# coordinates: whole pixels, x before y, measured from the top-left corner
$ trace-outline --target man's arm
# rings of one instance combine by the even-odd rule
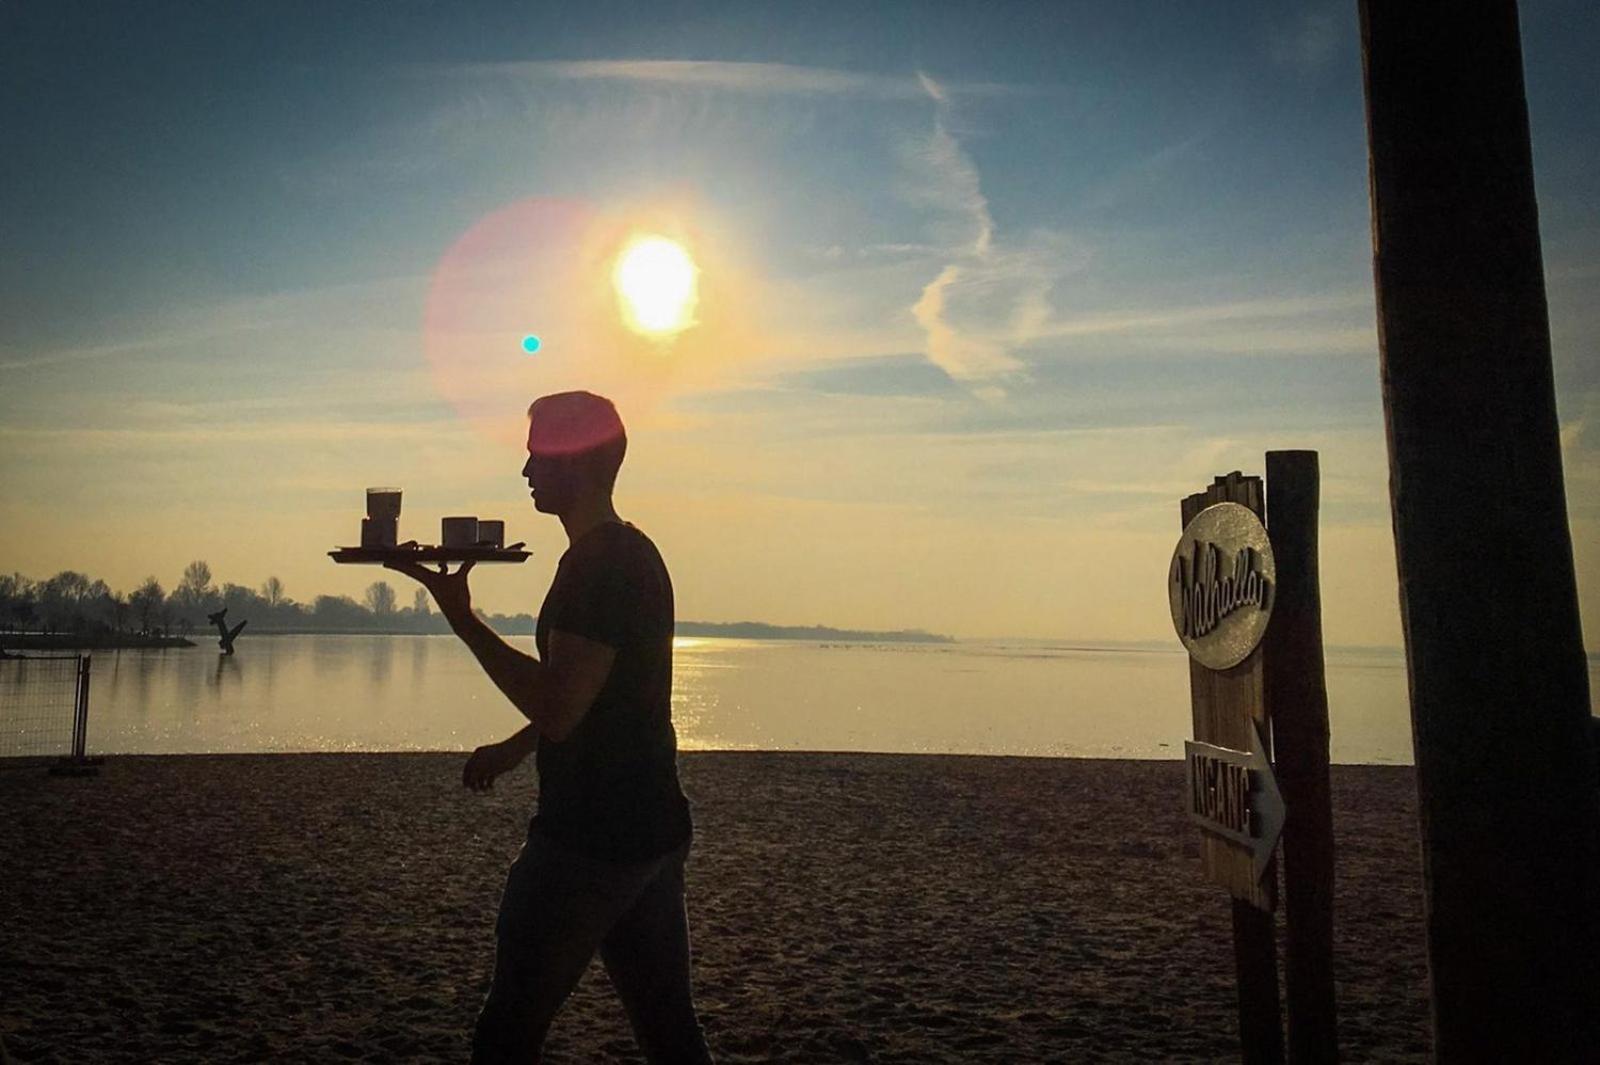
[[[559,630],[550,633],[547,664],[512,647],[469,610],[465,617],[449,618],[452,629],[468,647],[493,682],[542,735],[558,742],[565,739],[582,719],[602,689],[615,660],[616,650],[608,645]]]
[[[548,701],[549,669],[536,658],[512,647],[482,621],[469,607],[464,616],[445,611],[445,616],[453,631],[472,653],[489,678],[508,699],[540,732],[545,733],[539,710]]]
[[[480,746],[474,750],[463,769],[463,785],[473,790],[482,791],[490,789],[497,777],[516,768],[536,747],[539,735],[537,727],[530,723],[506,740]]]
[[[386,565],[419,581],[430,591],[453,631],[471,651],[493,683],[542,735],[558,742],[566,738],[588,710],[604,684],[617,654],[614,647],[558,630],[551,632],[546,663],[511,647],[472,611],[466,576],[473,564],[465,563],[454,573],[428,570],[414,563],[391,563]]]

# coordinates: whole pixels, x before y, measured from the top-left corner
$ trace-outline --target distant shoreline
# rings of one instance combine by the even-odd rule
[[[762,640],[815,640],[872,643],[952,644],[954,637],[917,630],[874,631],[841,629],[825,626],[782,626],[756,622],[715,623],[690,621],[677,623],[674,634],[681,637],[709,637]],[[158,636],[108,632],[97,634],[51,633],[0,633],[0,647],[9,650],[79,650],[172,648],[197,646],[196,642],[180,636]],[[246,628],[242,638],[269,636],[314,635],[427,636],[449,634],[449,629],[319,627],[269,628]],[[525,637],[534,635],[533,625],[490,625],[499,635]]]
[[[898,630],[886,631],[838,629],[826,626],[781,626],[755,622],[715,623],[689,621],[676,624],[676,635],[763,639],[836,640],[859,642],[930,643],[946,644],[955,642],[955,637],[918,630]]]
[[[181,636],[163,636],[113,632],[100,634],[62,633],[0,633],[0,650],[9,651],[133,649],[148,648],[172,648],[196,646],[194,642]]]
[[[674,635],[680,637],[711,637],[777,640],[830,640],[835,641],[951,644],[957,642],[953,636],[913,630],[882,631],[838,629],[824,626],[780,626],[754,622],[716,623],[688,621],[676,623]],[[449,629],[395,629],[332,627],[321,628],[297,627],[281,629],[247,629],[244,635],[350,635],[419,636],[450,635]],[[490,627],[500,636],[534,636],[532,625],[494,625]]]

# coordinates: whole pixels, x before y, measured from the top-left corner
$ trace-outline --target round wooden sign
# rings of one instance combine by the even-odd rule
[[[1200,664],[1214,670],[1226,670],[1244,661],[1259,644],[1268,626],[1276,590],[1275,565],[1268,533],[1254,512],[1241,504],[1226,502],[1206,507],[1189,522],[1174,552],[1168,576],[1169,601],[1174,625],[1189,654]]]

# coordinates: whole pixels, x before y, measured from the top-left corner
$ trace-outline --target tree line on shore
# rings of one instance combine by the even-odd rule
[[[229,625],[248,620],[248,632],[442,634],[451,631],[443,617],[434,611],[427,591],[417,587],[410,606],[400,607],[394,587],[384,580],[372,582],[358,601],[348,596],[319,595],[306,604],[289,597],[281,580],[270,576],[258,589],[229,582],[217,585],[205,560],[191,561],[170,593],[151,575],[130,593],[114,590],[105,581],[68,569],[44,580],[33,580],[20,573],[0,574],[0,633],[82,637],[86,646],[145,646],[151,642],[211,632],[207,616],[225,608]],[[725,623],[678,621],[677,635],[754,639],[785,639],[911,643],[952,642],[950,637],[919,630],[873,631],[841,629],[818,625],[788,626],[748,621]],[[479,614],[493,629],[508,635],[532,635],[536,619],[530,614]]]
[[[386,580],[373,581],[359,601],[347,596],[318,595],[308,604],[292,599],[277,576],[269,577],[258,589],[229,582],[215,585],[209,564],[198,559],[186,567],[178,583],[169,593],[155,576],[147,577],[136,589],[125,593],[85,574],[67,569],[45,580],[33,580],[20,573],[0,574],[0,629],[25,633],[155,637],[188,635],[210,629],[206,616],[226,608],[229,622],[250,621],[250,631],[327,632],[448,633],[445,620],[433,610],[427,591],[417,588],[410,607],[400,607],[395,590]],[[484,616],[491,626],[501,631],[532,633],[535,619],[526,614]]]

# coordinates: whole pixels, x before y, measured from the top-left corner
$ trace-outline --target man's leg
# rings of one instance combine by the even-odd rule
[[[537,1062],[546,1033],[557,1012],[578,982],[608,929],[629,909],[657,869],[656,863],[617,866],[563,851],[534,833],[509,871],[498,920],[494,980],[477,1022],[472,1049],[473,1065]]]
[[[601,958],[625,1008],[638,1041],[652,1065],[709,1065],[712,1061],[693,1007],[690,984],[690,944],[684,898],[684,868],[688,845],[663,860],[659,872],[603,938],[600,948]]]

